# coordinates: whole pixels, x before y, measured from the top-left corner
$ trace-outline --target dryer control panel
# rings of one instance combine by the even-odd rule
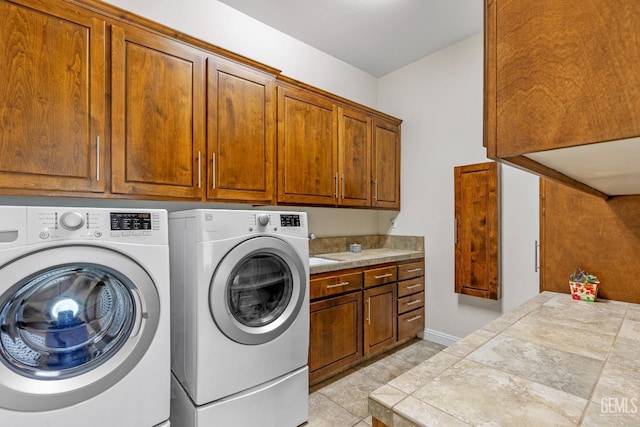
[[[60,240],[95,240],[141,244],[167,244],[167,214],[165,210],[157,209],[121,209],[99,208],[51,207],[27,207],[27,218],[28,240],[31,243]]]
[[[284,212],[272,211],[266,212],[265,211],[247,212],[247,219],[248,231],[252,233],[268,233],[281,234],[294,237],[307,237],[307,233],[306,214],[295,212]]]

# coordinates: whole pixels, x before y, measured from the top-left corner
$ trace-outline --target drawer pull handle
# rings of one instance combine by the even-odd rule
[[[406,303],[407,306],[415,305],[416,304],[421,303],[421,302],[420,298],[419,300],[414,300]]]
[[[411,289],[419,287],[422,287],[422,283],[418,283],[420,284],[416,284],[409,286],[407,286],[407,289]]]
[[[421,318],[422,316],[420,315],[418,315],[414,317],[406,320],[406,322],[412,322]]]
[[[376,274],[375,279],[380,279],[388,277],[390,277],[394,274],[390,273],[386,273],[388,274],[378,275],[377,276]]]
[[[407,270],[408,273],[412,273],[421,271],[423,269],[421,268],[413,268],[415,269],[411,269]]]
[[[350,284],[350,282],[346,281],[347,282],[342,282],[337,284],[329,285],[326,286],[327,289],[331,289],[332,288],[345,286]]]

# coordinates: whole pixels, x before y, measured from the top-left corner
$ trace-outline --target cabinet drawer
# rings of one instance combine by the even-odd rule
[[[397,269],[395,265],[384,267],[368,270],[364,272],[364,287],[367,288],[379,285],[396,281],[397,275]]]
[[[397,276],[398,280],[403,280],[425,275],[424,274],[424,259],[418,261],[409,263],[399,264],[398,269]]]
[[[423,292],[425,288],[424,283],[424,277],[419,277],[412,279],[398,282],[398,297],[402,297],[408,295],[420,292]]]
[[[419,293],[410,295],[402,298],[398,298],[397,303],[397,313],[400,314],[423,307],[424,307],[424,291]]]
[[[419,332],[424,330],[424,306],[422,308],[408,312],[398,316],[398,340],[401,340],[415,336]]]
[[[311,277],[310,284],[310,299],[312,300],[323,297],[339,294],[356,290],[362,289],[363,277],[361,272],[356,272],[354,273],[348,273],[316,278]]]

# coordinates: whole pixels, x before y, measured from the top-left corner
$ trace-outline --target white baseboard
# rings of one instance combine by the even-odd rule
[[[428,329],[425,329],[421,335],[423,339],[430,341],[447,346],[451,345],[457,342],[460,338],[437,331]]]

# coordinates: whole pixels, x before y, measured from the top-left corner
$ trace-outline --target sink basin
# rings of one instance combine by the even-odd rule
[[[335,263],[339,261],[330,259],[318,257],[309,257],[309,265],[312,266]]]

